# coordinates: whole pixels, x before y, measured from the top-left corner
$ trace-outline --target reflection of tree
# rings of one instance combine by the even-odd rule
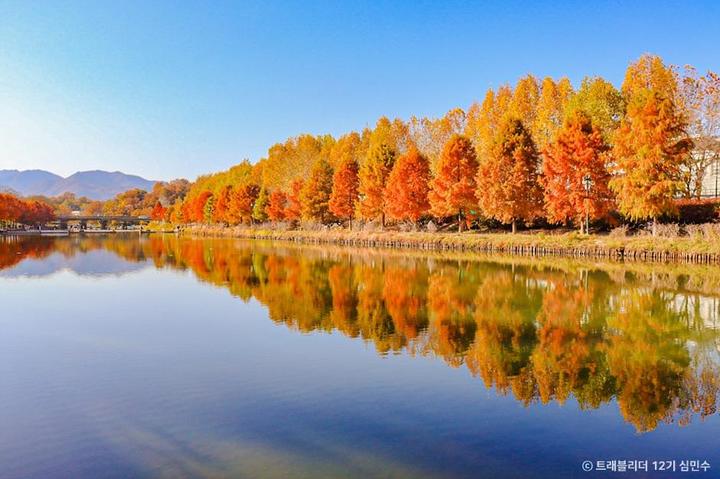
[[[360,264],[357,273],[357,280],[359,284],[358,293],[358,322],[362,337],[368,340],[372,340],[379,352],[384,353],[401,350],[406,344],[405,338],[401,335],[396,334],[395,324],[386,306],[383,294],[384,282],[384,265]]]
[[[618,298],[618,307],[608,318],[609,335],[607,356],[611,374],[616,378],[619,386],[618,403],[624,416],[641,431],[654,429],[659,421],[672,419],[675,406],[684,407],[676,401],[687,401],[681,391],[684,376],[690,363],[689,353],[686,345],[688,330],[678,318],[663,294],[651,289],[642,288],[624,292]]]
[[[414,266],[394,265],[387,268],[384,273],[383,290],[383,296],[386,307],[394,323],[395,331],[409,341],[414,341],[427,328],[428,320],[427,316],[428,272],[426,265],[419,264]]]
[[[108,250],[129,261],[152,260],[157,268],[190,269],[201,281],[225,288],[244,301],[254,299],[266,306],[270,319],[302,332],[335,331],[371,342],[380,354],[399,351],[436,356],[455,367],[465,364],[473,375],[503,394],[511,394],[523,403],[557,401],[561,403],[574,396],[581,408],[596,408],[616,397],[622,416],[640,431],[650,431],[662,421],[689,422],[694,416],[705,417],[716,414],[720,382],[718,358],[720,304],[714,269],[705,283],[681,273],[621,269],[555,268],[546,262],[541,269],[515,260],[507,264],[473,261],[429,261],[421,256],[409,257],[360,253],[347,254],[348,250],[279,248],[275,245],[220,239],[195,240],[173,236],[152,236],[148,238],[93,237],[47,238],[0,238],[0,268],[12,266],[26,258],[42,258],[56,251],[68,257],[99,249]]]
[[[12,267],[26,259],[38,259],[43,258],[54,252],[53,242],[47,238],[37,237],[0,237],[0,270]]]
[[[552,282],[552,287],[544,294],[541,310],[537,317],[539,342],[532,354],[532,362],[540,399],[544,404],[555,398],[562,404],[574,392],[581,405],[597,406],[612,395],[612,384],[608,380],[604,356],[599,348],[602,337],[593,330],[593,322],[589,316],[593,310],[592,306],[595,301],[593,287],[588,288],[583,282],[563,276]]]
[[[472,280],[470,269],[453,265],[443,265],[435,270],[430,277],[428,289],[428,308],[431,313],[431,322],[429,332],[429,343],[436,354],[443,357],[451,365],[458,366],[463,363],[465,354],[475,339],[477,324],[473,319],[474,301],[477,289],[477,282]]]
[[[477,329],[476,340],[468,354],[467,361],[470,371],[480,376],[488,387],[495,386],[498,391],[505,393],[512,390],[516,397],[525,403],[529,403],[535,396],[535,387],[530,362],[530,358],[537,341],[535,321],[542,297],[542,292],[535,282],[524,275],[507,269],[500,269],[485,275],[480,284],[475,302]]]

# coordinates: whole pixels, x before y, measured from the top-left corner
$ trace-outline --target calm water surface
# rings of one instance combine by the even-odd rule
[[[716,407],[720,388],[720,269],[709,267],[596,264],[564,260],[493,258],[309,247],[227,240],[132,237],[0,238],[0,478],[209,477],[491,477],[495,478],[620,477],[720,477],[720,418]],[[707,473],[582,473],[581,461],[616,460],[701,460],[712,465]]]

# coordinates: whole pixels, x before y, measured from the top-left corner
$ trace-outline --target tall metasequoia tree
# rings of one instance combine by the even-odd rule
[[[613,155],[615,159],[615,175],[610,181],[610,187],[616,194],[620,211],[632,220],[653,220],[653,235],[657,220],[662,215],[676,213],[677,207],[674,198],[682,188],[682,168],[687,159],[692,143],[685,133],[686,121],[672,100],[653,90],[647,89],[635,93],[628,107],[627,113],[614,137]]]
[[[303,219],[318,221],[322,223],[329,221],[331,216],[329,208],[329,201],[332,190],[333,170],[327,159],[321,156],[316,162],[307,181],[304,186],[301,195],[302,215]]]
[[[432,214],[437,217],[457,216],[458,226],[458,231],[462,232],[464,226],[475,216],[477,211],[476,186],[476,180],[478,164],[474,148],[470,140],[463,136],[455,135],[445,144],[437,166],[437,174],[430,184],[429,200]]]
[[[488,157],[481,159],[477,179],[477,195],[480,207],[485,216],[496,219],[504,223],[512,225],[512,231],[516,233],[517,221],[529,222],[538,217],[542,210],[542,191],[539,181],[539,156],[531,136],[519,118],[508,117],[496,137]]]
[[[294,179],[290,186],[290,191],[287,196],[287,206],[285,212],[286,219],[290,221],[296,221],[300,219],[302,215],[302,205],[301,196],[304,185],[304,181],[301,179]]]
[[[384,193],[388,177],[392,169],[395,162],[395,151],[385,144],[381,143],[371,148],[365,161],[359,169],[359,216],[367,220],[374,220],[379,218],[383,227],[385,224],[385,206]]]
[[[387,186],[385,190],[385,201],[388,215],[391,219],[400,220],[409,220],[415,223],[428,212],[430,206],[428,198],[430,171],[429,161],[415,148],[411,148],[406,154],[399,157],[388,178]]]
[[[357,162],[353,159],[346,159],[337,169],[334,174],[332,190],[329,202],[329,209],[338,219],[350,221],[350,225],[352,228],[352,220],[358,199],[359,177],[359,168]]]
[[[544,187],[544,200],[546,212],[549,220],[555,222],[572,222],[580,227],[580,232],[584,232],[585,219],[596,219],[605,216],[613,205],[613,196],[608,185],[611,176],[608,170],[609,147],[605,142],[598,128],[593,126],[589,117],[581,112],[575,112],[564,124],[557,137],[545,150],[544,155],[542,183]]]

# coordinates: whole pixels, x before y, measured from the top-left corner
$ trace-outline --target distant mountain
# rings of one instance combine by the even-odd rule
[[[136,188],[150,191],[156,182],[133,175],[129,175],[119,172],[110,172],[98,170],[78,172],[66,178],[41,170],[28,170],[24,171],[12,170],[0,170],[0,190],[13,190],[24,196],[36,195],[57,196],[67,192],[74,193],[77,197],[84,196],[97,200],[107,200],[122,192]]]

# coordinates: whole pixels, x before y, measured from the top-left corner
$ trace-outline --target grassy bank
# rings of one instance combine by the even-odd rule
[[[586,236],[573,233],[550,234],[539,232],[523,234],[493,233],[441,233],[384,231],[372,232],[332,229],[320,231],[300,230],[277,230],[257,228],[197,225],[185,227],[182,233],[199,236],[217,236],[268,240],[312,244],[329,244],[360,247],[480,252],[530,256],[553,256],[638,261],[702,263],[720,263],[720,240],[713,238],[709,239],[701,236],[691,237],[661,238],[646,236],[619,237],[596,235]]]

